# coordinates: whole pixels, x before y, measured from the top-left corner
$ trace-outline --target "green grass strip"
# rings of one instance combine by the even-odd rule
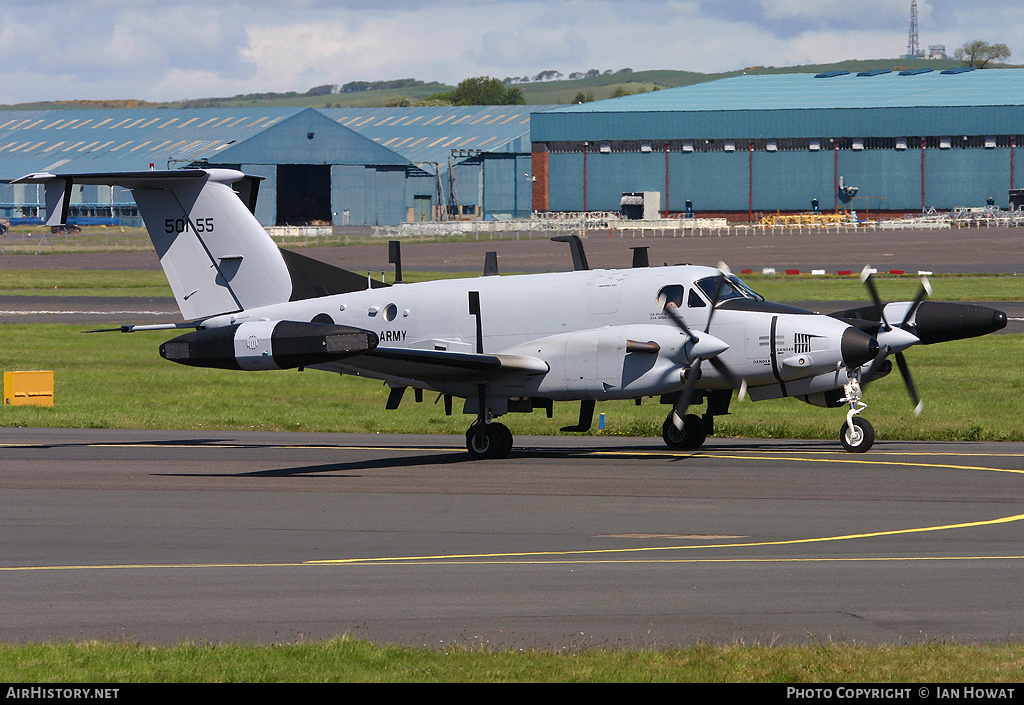
[[[471,420],[456,402],[454,416],[446,417],[436,394],[425,393],[423,403],[415,403],[409,393],[398,411],[384,410],[388,389],[377,381],[310,370],[247,372],[186,367],[160,359],[157,347],[174,332],[110,333],[82,334],[82,326],[50,324],[7,324],[0,326],[0,370],[54,370],[55,374],[55,407],[3,406],[0,410],[0,426],[107,428],[429,433],[463,434]],[[896,372],[868,387],[864,400],[870,405],[864,414],[875,426],[878,439],[971,440],[1024,440],[1024,366],[1019,365],[1023,336],[1005,334],[912,348],[906,355],[926,409],[916,418],[901,379]],[[717,435],[765,438],[836,438],[846,409],[821,409],[793,399],[741,403],[734,398],[730,415],[716,419]],[[653,397],[638,407],[631,401],[602,402],[596,412],[606,414],[606,435],[658,436],[669,409]],[[555,404],[555,418],[548,420],[544,413],[510,414],[502,418],[516,435],[554,434],[577,420],[578,404]]]
[[[374,644],[347,636],[320,642],[261,646],[182,644],[166,647],[119,643],[0,645],[0,679],[9,683],[299,683],[356,682],[398,683],[525,682],[548,683],[682,682],[701,683],[1019,683],[1024,676],[1024,645],[963,645],[943,643],[902,646],[867,646],[854,644],[788,645],[698,645],[688,648],[660,650],[652,646],[578,646],[565,649],[496,650],[479,644],[451,645],[436,649]]]

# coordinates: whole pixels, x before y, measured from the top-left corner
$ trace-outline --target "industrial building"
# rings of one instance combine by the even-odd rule
[[[379,225],[454,217],[524,216],[530,214],[529,151],[529,110],[523,106],[458,108],[403,108],[314,110],[309,108],[53,110],[0,112],[0,218],[38,220],[45,202],[37,186],[2,183],[32,172],[101,172],[175,168],[191,165],[230,167],[263,177],[256,214],[264,225],[306,224]],[[117,188],[80,186],[73,195],[72,214],[93,222],[115,222],[135,212],[130,192]]]
[[[1017,152],[1024,142],[1024,69],[973,70],[965,68],[941,71],[926,69],[743,76],[616,99],[555,108],[533,116],[531,127],[534,184],[533,207],[540,211],[619,211],[626,193],[657,192],[662,212],[685,212],[688,201],[696,212],[735,213],[742,217],[758,212],[826,210],[913,211],[985,205],[989,200],[1006,209],[1020,163]]]
[[[531,115],[556,106],[495,106],[322,109],[323,114],[383,146],[396,151],[435,176],[434,204],[448,209],[449,215],[492,217],[529,217],[532,210],[532,189],[530,127]],[[416,211],[416,220],[424,220],[421,206]]]
[[[121,171],[201,165],[233,167],[263,177],[256,216],[264,224],[388,225],[422,220],[528,217],[533,211],[732,214],[739,220],[761,213],[841,210],[907,212],[994,204],[1006,209],[1010,190],[1019,187],[1017,150],[1024,144],[1024,69],[925,69],[744,76],[579,105],[375,108],[157,109],[0,111],[0,218],[39,218],[43,200],[36,187],[2,183],[30,172]],[[73,215],[117,218],[134,212],[130,192],[89,186],[74,193]]]

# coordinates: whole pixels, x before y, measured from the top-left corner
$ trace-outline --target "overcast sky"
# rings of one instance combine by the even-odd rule
[[[910,0],[434,0],[425,3],[412,0],[73,0],[0,0],[0,103],[80,99],[134,99],[166,101],[270,91],[306,90],[315,85],[402,78],[454,83],[471,76],[531,76],[549,68],[567,74],[590,69],[670,69],[716,72],[758,65],[781,66],[855,59],[894,58],[907,52]],[[973,38],[1010,46],[1011,62],[1024,64],[1024,17],[1020,0],[918,0],[920,45],[945,44],[949,52]]]

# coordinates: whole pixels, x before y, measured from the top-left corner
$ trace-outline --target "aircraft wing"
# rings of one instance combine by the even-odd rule
[[[380,374],[413,380],[463,382],[484,382],[506,377],[540,375],[549,372],[549,366],[543,359],[521,355],[463,353],[459,352],[386,347],[377,347],[371,351],[351,357],[330,366],[352,371]]]

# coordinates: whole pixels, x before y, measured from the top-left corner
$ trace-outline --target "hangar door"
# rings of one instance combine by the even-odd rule
[[[331,205],[331,165],[292,165],[282,164],[277,166],[277,225],[295,225],[321,223],[330,225],[333,220]]]

